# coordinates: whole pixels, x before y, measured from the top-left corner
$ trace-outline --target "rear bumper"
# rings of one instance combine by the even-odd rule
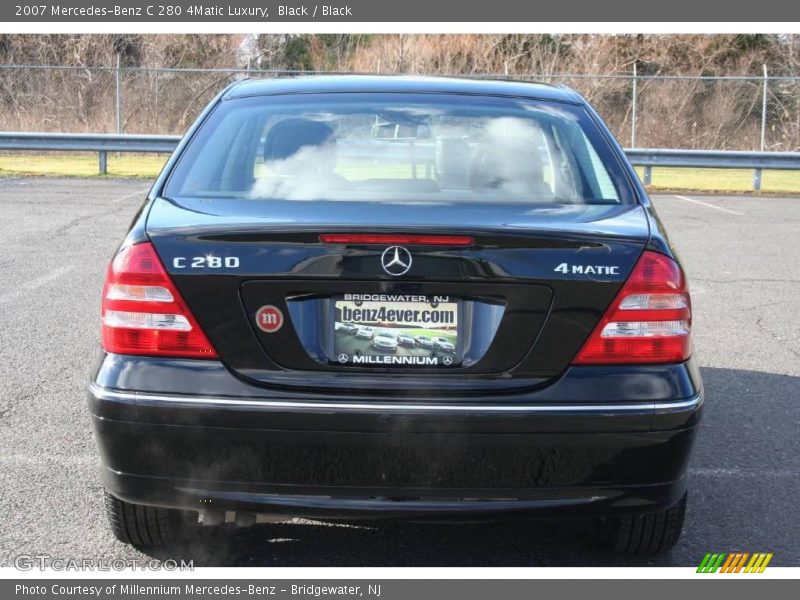
[[[590,516],[653,511],[673,505],[685,492],[687,466],[702,407],[702,390],[683,398],[628,401],[520,402],[513,399],[442,403],[427,399],[285,397],[256,387],[250,395],[201,392],[202,377],[184,380],[194,393],[144,391],[108,386],[109,374],[102,366],[89,390],[89,405],[102,458],[104,484],[114,495],[131,502],[196,510],[218,509],[304,516],[353,517],[413,517]],[[158,372],[159,361],[150,362],[151,374]],[[586,377],[587,370],[572,377]]]

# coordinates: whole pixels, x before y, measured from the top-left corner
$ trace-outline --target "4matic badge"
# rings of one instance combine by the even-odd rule
[[[566,274],[601,275],[619,275],[619,266],[597,265],[589,265],[569,264],[564,262],[557,265],[553,271]]]

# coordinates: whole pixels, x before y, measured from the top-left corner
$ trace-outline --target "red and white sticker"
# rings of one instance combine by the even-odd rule
[[[265,305],[258,309],[255,316],[257,326],[263,331],[267,333],[273,333],[278,331],[283,326],[284,318],[282,311],[273,305]]]

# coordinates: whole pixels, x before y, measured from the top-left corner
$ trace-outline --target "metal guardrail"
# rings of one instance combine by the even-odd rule
[[[633,165],[644,167],[644,185],[652,184],[652,167],[678,167],[734,169],[753,169],[753,191],[761,191],[762,170],[800,170],[800,152],[777,152],[658,149],[637,149],[625,149],[626,154]],[[0,150],[78,151],[98,153],[100,174],[107,173],[107,152],[172,153],[182,136],[123,134],[84,134],[17,132],[0,132]]]
[[[20,132],[0,132],[0,150],[80,151],[87,152],[98,152],[100,174],[107,174],[107,152],[162,153],[172,153],[182,136],[162,135],[115,134],[83,134]]]
[[[728,169],[753,169],[753,191],[761,191],[762,170],[800,170],[800,152],[768,152],[685,150],[669,149],[625,149],[626,154],[632,165],[644,167],[643,183],[649,186],[652,182],[652,167],[666,167],[713,168]]]

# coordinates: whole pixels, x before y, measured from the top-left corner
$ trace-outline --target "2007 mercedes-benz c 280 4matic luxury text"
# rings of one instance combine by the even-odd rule
[[[702,406],[702,385],[690,348],[691,308],[686,279],[644,189],[606,126],[582,98],[567,88],[510,82],[424,78],[347,76],[248,81],[230,85],[200,115],[165,166],[109,267],[102,298],[102,352],[89,389],[89,404],[102,457],[107,509],[115,536],[134,545],[163,545],[197,526],[235,522],[238,526],[295,516],[458,520],[564,516],[596,518],[612,548],[625,553],[663,552],[678,540],[686,504],[687,466]]]

